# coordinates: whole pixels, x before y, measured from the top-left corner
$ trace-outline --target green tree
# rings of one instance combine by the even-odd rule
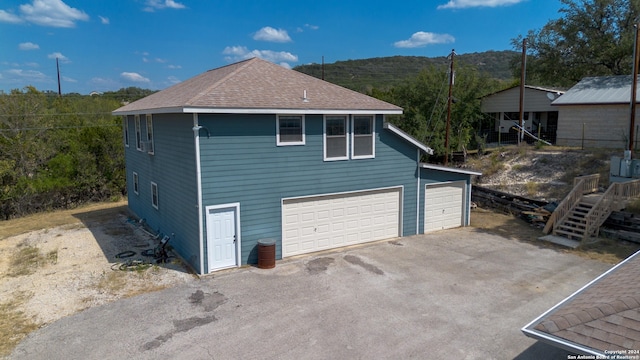
[[[640,7],[640,0],[560,0],[563,6],[559,11],[561,18],[549,21],[542,29],[529,31],[526,36],[528,53],[527,66],[527,82],[541,85],[572,86],[584,77],[591,76],[631,74],[634,37],[634,21],[638,18]],[[512,63],[513,75],[519,78],[521,66],[519,57],[515,57]],[[511,40],[515,49],[521,50],[523,36]]]
[[[447,115],[449,82],[448,71],[446,67],[437,68],[432,66],[425,69],[414,79],[386,91],[374,89],[370,94],[375,97],[395,104],[403,108],[403,115],[398,117],[390,117],[389,120],[420,141],[434,149],[436,157],[441,157],[445,154],[446,121]],[[499,89],[500,82],[480,72],[475,67],[464,64],[455,68],[455,79],[452,91],[453,103],[451,109],[451,116],[449,145],[451,151],[467,149],[475,145],[474,129],[483,116],[480,107],[480,100],[481,96]]]

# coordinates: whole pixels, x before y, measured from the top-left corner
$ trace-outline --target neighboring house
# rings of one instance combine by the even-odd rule
[[[257,262],[257,244],[260,239],[276,240],[276,258],[280,258],[361,243],[410,235],[469,224],[471,177],[479,173],[420,163],[421,155],[433,151],[385,120],[386,115],[403,113],[399,107],[263,60],[255,58],[209,71],[120,108],[112,113],[124,116],[124,134],[129,208],[156,232],[172,235],[171,244],[177,253],[200,274]]]
[[[640,284],[637,280],[640,276],[640,252],[637,252],[561,302],[523,328],[524,334],[528,336],[572,352],[602,359],[627,358],[637,358],[640,354]]]
[[[559,119],[557,135],[557,144],[565,146],[580,146],[600,148],[615,148],[628,149],[628,142],[630,126],[630,107],[632,76],[621,76],[588,77],[583,79],[577,84],[571,88],[562,96],[553,102],[553,106],[559,111]],[[636,114],[636,124],[640,124]]]
[[[524,126],[527,131],[552,143],[556,142],[556,131],[558,124],[558,109],[551,105],[553,101],[562,95],[564,91],[525,85],[523,107]],[[481,111],[489,115],[490,120],[489,129],[482,129],[487,136],[487,142],[497,142],[498,132],[503,135],[502,139],[509,140],[505,134],[515,134],[514,124],[519,124],[520,116],[520,86],[516,86],[484,96],[481,101]]]

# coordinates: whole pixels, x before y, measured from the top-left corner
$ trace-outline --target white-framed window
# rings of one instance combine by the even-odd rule
[[[276,121],[276,128],[277,146],[298,145],[305,145],[305,119],[304,115],[278,115]]]
[[[124,142],[126,147],[129,147],[129,129],[128,116],[124,115],[126,116],[123,116],[123,126],[124,138]]]
[[[156,209],[158,209],[159,205],[159,201],[158,188],[157,184],[153,182],[151,182],[151,200],[152,206]]]
[[[324,160],[327,161],[348,159],[347,122],[347,115],[326,115],[324,118]]]
[[[150,154],[154,154],[154,149],[153,126],[152,115],[148,114],[146,116],[146,127],[147,137],[146,141],[147,143],[147,147],[146,151]]]
[[[375,158],[375,124],[373,115],[353,115],[351,123],[351,127],[352,131],[351,136],[351,155],[352,159]]]
[[[139,115],[135,115],[134,117],[135,123],[135,127],[136,145],[136,149],[141,151],[141,144],[142,140],[141,136],[140,117]]]
[[[136,195],[140,194],[139,193],[139,177],[137,172],[133,172],[132,181],[133,179],[133,190]]]

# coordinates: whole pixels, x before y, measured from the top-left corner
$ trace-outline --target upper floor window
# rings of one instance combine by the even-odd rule
[[[140,116],[139,115],[135,115],[135,128],[136,144],[136,148],[137,150],[141,150],[141,144],[142,140],[141,135]]]
[[[348,159],[347,148],[347,116],[336,116],[333,115],[324,117],[324,160],[339,160]]]
[[[276,125],[277,137],[277,146],[292,145],[305,145],[305,118],[301,115],[282,115],[277,117]]]
[[[146,126],[147,134],[146,145],[146,149],[145,149],[149,154],[153,154],[154,152],[153,130],[153,126],[152,115],[146,115]]]
[[[374,127],[374,120],[373,116],[362,116],[358,115],[353,117],[352,122],[352,146],[351,150],[353,159],[364,158],[372,158],[375,154],[375,145],[374,138],[375,134]]]
[[[123,116],[123,124],[124,138],[125,146],[128,147],[129,147],[129,141],[128,116]]]

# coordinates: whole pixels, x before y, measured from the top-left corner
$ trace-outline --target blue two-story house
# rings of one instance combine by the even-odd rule
[[[117,109],[114,114],[123,116],[129,209],[154,229],[172,236],[171,244],[177,253],[200,274],[257,262],[257,242],[262,239],[276,239],[276,258],[281,258],[338,247],[468,225],[471,184],[470,177],[479,173],[422,164],[420,158],[432,150],[384,120],[386,115],[403,113],[399,107],[263,60],[255,58],[212,70]]]

